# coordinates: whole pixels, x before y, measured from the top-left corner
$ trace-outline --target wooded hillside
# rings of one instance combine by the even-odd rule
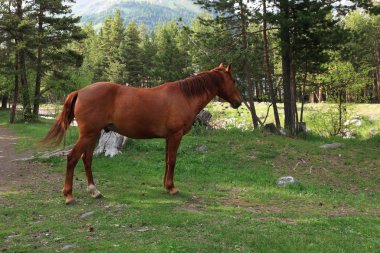
[[[255,102],[262,101],[270,102],[274,111],[274,121],[277,127],[285,127],[291,135],[297,133],[298,126],[303,120],[303,103],[330,101],[339,103],[339,113],[344,114],[345,103],[357,102],[380,103],[380,30],[379,5],[371,1],[354,1],[346,7],[338,1],[327,2],[313,1],[294,2],[289,0],[271,1],[226,1],[193,1],[199,6],[215,15],[202,14],[188,25],[180,19],[156,25],[152,31],[137,22],[126,22],[120,9],[109,14],[98,31],[91,22],[79,27],[79,19],[71,14],[71,1],[23,0],[2,0],[0,7],[1,56],[0,81],[3,108],[9,103],[15,109],[18,102],[22,105],[24,120],[37,119],[40,103],[61,101],[71,91],[97,81],[109,81],[141,87],[151,87],[169,81],[179,80],[200,71],[210,69],[222,63],[232,63],[237,84],[251,113],[252,122],[255,128],[263,124],[256,115]],[[284,103],[285,121],[280,123],[277,106],[279,102]],[[141,9],[142,15],[149,19],[149,13]],[[301,109],[297,109],[296,103],[301,103]],[[12,113],[10,120],[15,120]]]

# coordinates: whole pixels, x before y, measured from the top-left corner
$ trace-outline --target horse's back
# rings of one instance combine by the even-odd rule
[[[184,101],[183,96],[178,93],[178,89],[171,85],[164,85],[149,89],[129,87],[107,82],[100,82],[86,87],[79,91],[74,113],[77,120],[79,129],[83,131],[98,133],[101,129],[108,128],[116,131],[126,136],[134,138],[144,138],[165,137],[170,131],[176,131],[184,126],[185,123],[191,121],[191,115],[189,115],[187,108],[188,103]]]

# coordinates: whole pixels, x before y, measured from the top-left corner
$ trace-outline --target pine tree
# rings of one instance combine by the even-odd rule
[[[14,98],[10,118],[10,122],[13,123],[15,118],[15,113],[19,90],[20,89],[23,108],[23,118],[27,121],[31,119],[31,107],[29,89],[30,91],[29,83],[27,77],[28,76],[26,63],[28,51],[31,41],[30,39],[34,29],[33,24],[28,15],[31,8],[31,2],[28,2],[20,0],[2,0],[0,3],[0,16],[2,17],[0,20],[0,33],[4,34],[8,39],[13,42],[14,57],[13,60],[15,77],[14,78]]]
[[[89,80],[87,82],[85,79],[83,85],[90,83],[102,81],[103,69],[103,63],[105,57],[101,50],[100,36],[96,33],[92,21],[83,26],[82,30],[84,33],[86,38],[80,43],[76,46],[76,50],[83,55],[84,59],[80,71],[82,74],[88,76]]]
[[[356,72],[360,72],[363,75],[373,76],[373,85],[367,84],[369,89],[372,85],[371,100],[374,102],[380,103],[380,28],[380,15],[371,15],[368,13],[364,13],[361,11],[355,11],[346,16],[344,22],[344,26],[350,33],[349,39],[341,51],[341,58],[342,60],[351,62]]]
[[[240,55],[241,68],[243,73],[243,77],[248,95],[248,103],[245,104],[250,111],[252,120],[255,129],[259,126],[259,118],[257,117],[254,98],[254,88],[251,65],[249,57],[250,57],[250,49],[249,42],[250,40],[248,31],[250,22],[252,21],[252,12],[247,1],[239,0],[232,0],[234,1],[226,0],[213,1],[203,0],[195,0],[194,2],[201,5],[207,10],[214,11],[217,15],[215,20],[201,20],[205,24],[210,25],[215,22],[223,27],[223,28],[228,30],[232,35],[232,40],[230,44],[236,44],[240,46],[233,49],[238,51]]]
[[[151,87],[157,84],[158,84],[158,82],[155,78],[155,69],[154,58],[157,52],[157,49],[155,44],[154,41],[155,36],[152,32],[150,37],[146,34],[145,33],[144,39],[142,43],[142,59],[141,57],[142,65],[142,75],[141,79],[143,88],[144,87]]]
[[[104,57],[103,68],[104,70],[102,78],[109,81],[119,83],[123,83],[124,70],[124,66],[122,62],[121,51],[121,45],[125,35],[125,30],[124,21],[121,17],[121,13],[120,10],[117,10],[114,17],[107,17],[102,26],[100,36],[101,50]]]
[[[12,89],[12,85],[14,77],[14,58],[13,60],[14,45],[12,42],[11,36],[4,30],[0,29],[0,59],[2,59],[0,62],[0,86],[1,108],[6,109],[10,98],[10,94]],[[1,11],[0,16],[2,17],[6,17],[7,7],[5,6],[1,6],[5,8],[0,8]],[[4,26],[6,20],[0,20],[0,26]]]
[[[122,63],[124,64],[125,72],[125,82],[135,86],[141,86],[143,69],[142,62],[142,54],[140,33],[135,23],[131,21],[126,28],[125,37],[122,43],[121,48],[121,53]]]
[[[188,57],[185,52],[182,52],[178,44],[177,37],[179,34],[179,29],[173,21],[169,23],[164,24],[157,28],[155,39],[155,43],[157,50],[154,60],[155,66],[155,73],[161,83],[166,82],[178,80],[183,78],[187,76],[185,63],[188,61],[184,58]]]
[[[56,75],[63,66],[56,66],[57,59],[60,59],[59,63],[64,61],[68,62],[72,61],[74,65],[78,56],[73,55],[73,51],[67,51],[66,45],[75,40],[78,40],[82,38],[81,30],[78,25],[80,18],[78,17],[68,16],[71,12],[71,6],[67,4],[75,2],[72,0],[57,0],[53,1],[49,0],[34,0],[34,3],[31,16],[37,24],[37,29],[34,42],[37,49],[36,62],[36,73],[34,99],[33,115],[37,118],[38,116],[41,95],[41,85],[42,79],[47,72],[53,70]]]

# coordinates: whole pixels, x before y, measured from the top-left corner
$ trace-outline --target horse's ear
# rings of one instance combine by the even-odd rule
[[[220,67],[224,67],[222,62],[219,66]]]
[[[231,72],[232,65],[230,64],[229,64],[226,69],[227,72]]]

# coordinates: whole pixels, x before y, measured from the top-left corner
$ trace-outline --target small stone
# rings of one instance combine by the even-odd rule
[[[12,238],[22,236],[19,234],[15,234],[7,236],[7,238]]]
[[[347,129],[343,129],[341,133],[341,136],[345,139],[356,138],[354,137],[358,134],[353,130]]]
[[[154,230],[156,229],[152,228],[146,227],[142,227],[142,228],[135,230],[139,232],[156,231]]]
[[[196,150],[200,152],[207,152],[208,151],[208,147],[206,146],[199,146],[201,147],[197,147]]]
[[[61,250],[64,250],[77,248],[77,245],[74,244],[71,244],[63,246]]]
[[[357,126],[361,126],[362,124],[361,120],[359,119],[352,119],[351,122],[351,124],[353,124]]]
[[[287,176],[279,178],[276,182],[277,185],[282,187],[287,185],[290,184],[298,183],[300,182],[291,176]]]
[[[270,124],[265,124],[263,130],[263,132],[276,134],[280,134],[280,131],[277,129],[275,124],[273,123],[268,123]]]
[[[332,143],[330,144],[325,144],[320,146],[321,149],[330,150],[339,148],[343,147],[343,144],[341,143]]]
[[[92,211],[90,212],[85,213],[81,215],[80,214],[80,218],[85,218],[94,214],[96,212]]]

